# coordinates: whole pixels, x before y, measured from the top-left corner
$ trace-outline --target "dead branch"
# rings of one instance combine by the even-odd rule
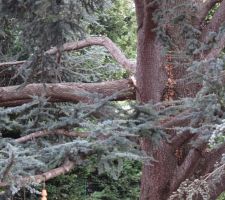
[[[49,99],[49,102],[75,102],[73,103],[82,102],[89,103],[93,102],[93,99],[97,97],[102,98],[108,97],[114,94],[118,94],[114,100],[135,99],[135,90],[132,83],[131,79],[122,79],[124,80],[109,81],[98,83],[64,83],[44,84],[46,85],[40,84],[30,84],[21,89],[18,89],[18,86],[0,87],[0,106],[14,106],[23,104],[32,100],[32,96],[44,96]]]
[[[69,161],[67,158],[63,165],[59,167],[48,171],[42,174],[29,177],[24,177],[22,181],[24,185],[31,182],[40,183],[54,178],[60,175],[67,173],[72,170],[75,166],[75,162]],[[3,188],[8,186],[10,184],[6,182],[0,182],[0,188]]]
[[[52,179],[60,175],[67,173],[72,170],[75,166],[75,162],[70,161],[67,159],[63,165],[57,168],[50,170],[49,171],[42,174],[27,178],[27,179],[32,180],[34,180],[34,182],[39,183]]]

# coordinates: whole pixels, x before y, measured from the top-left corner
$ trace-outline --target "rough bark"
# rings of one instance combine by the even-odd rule
[[[165,70],[163,65],[163,61],[160,56],[162,51],[160,44],[156,41],[156,37],[153,31],[156,25],[154,23],[152,19],[152,15],[156,7],[150,5],[151,1],[136,1],[136,9],[140,12],[137,17],[139,18],[138,42],[137,71],[136,69],[137,87],[137,100],[141,103],[145,103],[149,101],[157,102],[160,101],[165,84],[167,79]],[[153,155],[157,162],[153,166],[146,163],[143,167],[142,173],[141,186],[141,200],[148,200],[152,199],[156,200],[160,199],[161,200],[165,199],[168,195],[168,187],[167,181],[171,178],[172,173],[167,162],[169,162],[174,166],[176,162],[175,157],[167,153],[167,152],[171,151],[171,146],[165,143],[166,142],[161,142],[160,147],[157,147],[148,140],[143,138],[141,142],[142,149],[146,151],[149,155]],[[139,14],[141,13],[145,15]]]
[[[199,141],[199,145],[197,148],[188,146],[186,153],[181,155],[181,162],[177,156],[177,151],[180,151],[180,148],[186,148],[190,141],[198,139],[188,132],[188,133],[181,135],[176,135],[171,139],[171,143],[162,140],[157,148],[150,141],[144,138],[140,142],[142,149],[155,158],[156,162],[151,165],[146,164],[143,166],[141,184],[141,200],[166,200],[179,187],[180,183],[194,175],[195,171],[200,165],[204,150],[206,149],[206,141]],[[161,51],[161,45],[156,41],[156,37],[153,30],[156,26],[152,19],[152,14],[157,7],[155,7],[151,0],[147,0],[143,1],[135,0],[138,28],[138,50],[136,75],[137,99],[140,103],[144,103],[151,101],[155,103],[160,101],[163,94],[163,91],[167,83],[167,74],[165,68],[165,57],[162,56]],[[174,87],[178,92],[177,98],[189,97],[189,96],[193,97],[200,88],[200,85],[188,85],[185,83],[180,83]],[[187,118],[182,118],[176,117],[170,121],[161,125],[166,127],[181,126],[188,123],[190,118],[187,114]],[[197,26],[204,17],[209,10],[217,1],[210,2],[208,1],[201,7],[202,11],[199,21],[192,22]],[[180,68],[174,71],[175,74],[173,78],[180,79],[186,75],[185,68]],[[176,31],[173,27],[168,27],[168,33],[174,35]],[[223,17],[224,13],[222,13],[220,8],[215,15],[214,18],[219,16]],[[175,5],[186,3],[184,0],[173,1]],[[182,51],[182,40],[179,45],[179,36],[177,45]],[[219,27],[217,24],[213,29]],[[163,5],[167,7],[172,5]],[[222,20],[218,20],[220,24]],[[218,196],[219,192],[215,194]],[[221,185],[219,188],[223,188]]]
[[[18,89],[18,86],[0,87],[0,106],[14,106],[23,104],[28,102],[32,100],[32,96],[44,96],[48,98],[50,102],[72,102],[76,103],[80,101],[88,103],[93,102],[93,98],[97,96],[101,98],[109,97],[113,95],[118,94],[111,100],[118,100],[133,99],[135,98],[134,93],[134,88],[131,80],[123,80],[102,82],[100,83],[67,83],[45,84],[46,85],[40,84],[30,84],[24,87],[25,88]]]

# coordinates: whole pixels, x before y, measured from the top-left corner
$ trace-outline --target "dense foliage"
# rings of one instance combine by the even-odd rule
[[[48,187],[52,198],[84,198],[79,196],[86,195],[91,198],[100,199],[137,198],[138,190],[130,194],[130,188],[122,187],[129,180],[135,179],[135,189],[139,175],[136,167],[130,168],[138,162],[124,162],[124,157],[132,160],[145,161],[145,169],[151,167],[152,155],[157,148],[155,156],[159,158],[161,166],[157,169],[157,160],[149,173],[145,170],[146,175],[154,179],[146,181],[152,186],[156,185],[162,193],[161,187],[169,194],[154,194],[156,196],[170,195],[171,200],[200,196],[205,199],[209,199],[213,187],[206,181],[211,181],[212,185],[221,182],[220,175],[225,175],[224,170],[214,170],[214,164],[210,173],[204,174],[204,163],[208,165],[206,155],[213,153],[224,145],[225,116],[224,83],[225,58],[222,52],[224,45],[225,24],[223,23],[214,31],[214,24],[210,26],[211,20],[224,3],[217,4],[200,20],[196,14],[201,6],[198,2],[177,3],[173,0],[147,1],[135,1],[138,25],[137,32],[138,38],[137,73],[133,76],[135,64],[126,58],[110,40],[104,37],[87,39],[88,35],[108,36],[120,45],[129,56],[136,59],[134,38],[136,26],[131,24],[135,21],[133,5],[125,6],[128,2],[96,0],[87,1],[57,0],[20,1],[14,0],[9,1],[1,0],[0,5],[0,56],[1,66],[0,109],[0,184],[6,186],[4,199],[24,187],[32,193],[36,182],[41,182],[68,171],[75,167],[93,166],[84,170],[84,192],[71,191],[70,196],[66,196],[70,187],[80,180],[81,171],[76,171],[68,176],[56,178]],[[225,169],[224,156],[216,160],[216,169]],[[93,178],[97,171],[104,174],[98,177],[109,183],[110,187]],[[64,185],[59,195],[53,185],[59,183]],[[134,101],[118,102],[122,99],[136,99],[144,104],[138,104]],[[129,177],[122,173],[123,167],[134,174]],[[149,191],[156,192],[150,187],[142,194],[149,195]],[[108,174],[114,179],[121,178],[112,184]],[[152,174],[154,168],[164,173]],[[109,81],[128,77],[131,79],[113,81]],[[97,183],[97,188],[93,190],[92,183]],[[158,74],[163,81],[155,79]],[[147,151],[142,153],[140,146]],[[99,47],[95,46],[105,46],[108,50]],[[138,13],[142,8],[144,13]],[[155,184],[153,180],[160,180]],[[115,13],[118,8],[121,12]],[[16,62],[6,63],[11,60]],[[125,71],[122,66],[130,71]],[[114,59],[122,65],[116,63]]]
[[[1,61],[29,59],[29,63],[24,64],[18,68],[18,66],[14,66],[1,70],[2,81],[1,86],[15,85],[22,84],[22,88],[31,83],[72,82],[96,82],[118,78],[126,75],[116,63],[109,64],[112,60],[103,48],[93,47],[73,53],[68,53],[61,56],[60,64],[53,56],[44,53],[53,46],[57,46],[61,55],[61,45],[67,41],[83,39],[88,31],[92,34],[99,34],[95,28],[95,25],[101,27],[101,32],[114,39],[121,34],[124,39],[129,28],[135,30],[135,25],[129,21],[123,21],[126,17],[134,22],[134,12],[118,1],[111,7],[110,3],[105,4],[99,1],[88,2],[82,1],[43,1],[30,2],[24,1],[3,1],[1,4],[2,15],[1,34]],[[118,156],[127,156],[120,153],[121,150],[126,152],[124,144],[128,142],[127,138],[122,139],[124,136],[117,138],[111,137],[106,141],[105,146],[101,140],[99,146],[95,141],[97,136],[96,133],[104,127],[109,126],[109,134],[116,128],[112,128],[109,122],[113,115],[109,116],[102,121],[102,117],[105,117],[104,108],[96,119],[96,114],[105,105],[114,112],[121,109],[121,104],[116,107],[114,103],[107,103],[112,97],[98,101],[98,97],[96,97],[96,104],[90,105],[80,103],[76,105],[67,103],[55,104],[48,103],[47,99],[33,96],[33,102],[22,106],[13,108],[1,108],[0,128],[2,133],[1,146],[1,151],[10,151],[9,157],[1,157],[1,164],[4,166],[1,171],[2,175],[1,180],[6,180],[6,175],[12,174],[10,181],[12,184],[11,190],[15,193],[23,185],[19,180],[20,176],[32,174],[38,171],[45,171],[50,167],[58,166],[62,162],[65,155],[72,153],[79,160],[76,154],[82,151],[92,156],[104,154],[103,159],[98,165],[100,169],[108,171],[113,162],[107,160],[114,160]],[[33,132],[40,131],[46,129],[51,130],[65,127],[69,129],[85,131],[91,131],[93,136],[86,142],[82,140],[74,140],[60,136],[53,139],[50,137],[43,140],[38,138],[34,143],[23,145],[19,145],[5,138],[17,138]],[[135,55],[135,34],[132,30],[131,34],[132,38],[128,37],[125,44],[120,39],[120,45],[130,55]],[[116,20],[116,16],[114,12],[118,5],[124,13]],[[110,34],[110,28],[105,24],[117,27],[117,34]],[[111,153],[114,148],[116,150],[115,155],[112,154],[108,156],[105,150]],[[93,11],[97,11],[97,15],[94,18]],[[54,198],[54,194],[50,192],[50,198]],[[103,190],[98,196],[105,195]],[[115,167],[115,171],[111,171],[111,175],[118,170]],[[18,178],[14,183],[13,176]],[[39,156],[35,155],[38,148]],[[116,195],[117,191],[110,193]],[[107,11],[102,13],[102,8]],[[91,153],[95,149],[97,153]],[[133,194],[137,196],[138,192]],[[133,157],[131,152],[130,156]]]

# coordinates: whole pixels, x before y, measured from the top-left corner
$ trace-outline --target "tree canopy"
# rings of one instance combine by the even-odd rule
[[[104,1],[43,0],[33,1],[1,0],[0,5],[0,78],[0,130],[1,134],[0,147],[0,187],[9,188],[12,193],[16,193],[20,188],[34,185],[61,175],[79,166],[85,166],[95,161],[99,172],[108,171],[116,180],[121,172],[124,158],[143,161],[141,191],[141,200],[156,199],[215,199],[225,190],[224,177],[224,115],[224,72],[225,60],[223,51],[225,46],[225,13],[225,0],[198,1],[170,0],[136,0],[127,9],[122,9],[128,1]],[[131,15],[116,23],[118,17],[112,9],[121,9],[121,16]],[[136,34],[137,40],[137,52],[133,41]],[[131,25],[135,20],[133,13],[136,13],[137,25]],[[115,43],[119,44],[125,54],[121,50]],[[104,11],[110,8],[107,15]],[[113,33],[118,31],[120,35]]]

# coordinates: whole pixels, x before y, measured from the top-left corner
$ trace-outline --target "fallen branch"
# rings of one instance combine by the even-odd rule
[[[20,105],[27,102],[32,101],[32,96],[44,96],[49,98],[49,102],[75,102],[73,103],[82,102],[89,103],[93,102],[93,99],[97,97],[102,98],[106,97],[111,96],[116,93],[118,94],[114,100],[118,100],[135,99],[135,90],[132,81],[128,79],[122,79],[124,80],[109,81],[98,83],[64,83],[44,84],[46,85],[40,84],[30,84],[21,89],[18,89],[18,86],[0,87],[0,106],[13,106]]]

